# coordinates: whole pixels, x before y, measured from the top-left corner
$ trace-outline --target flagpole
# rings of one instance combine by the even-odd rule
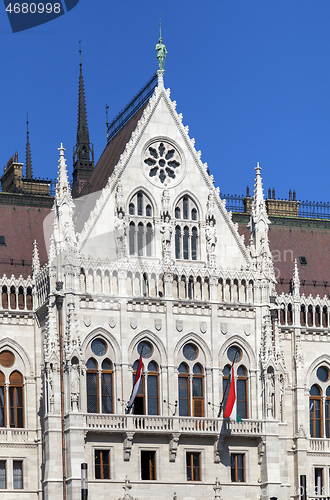
[[[142,363],[141,370],[142,372],[143,363],[142,365],[143,351],[144,346],[142,346],[141,350],[139,363],[138,368],[136,374],[135,381],[134,379],[133,387],[129,400],[126,404],[125,414],[129,414],[130,413],[132,408],[133,408],[133,404],[136,396],[136,394],[130,406],[128,406],[128,404],[131,400],[134,390],[135,384],[136,384],[140,366]],[[141,381],[141,376],[140,378],[140,383]]]
[[[230,378],[231,377],[228,377],[224,392],[223,391],[223,396],[222,400],[220,404],[219,410],[217,418],[220,418],[221,413],[223,406],[223,404],[227,389]],[[237,350],[236,350],[234,358],[232,363],[231,370],[233,366],[236,359],[236,355],[240,352]]]

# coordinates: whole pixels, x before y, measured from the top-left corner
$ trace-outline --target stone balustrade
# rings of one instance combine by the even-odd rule
[[[311,451],[315,451],[320,452],[324,451],[325,452],[329,452],[330,448],[330,439],[324,438],[311,438],[309,441],[309,447]]]
[[[216,435],[221,434],[247,436],[260,436],[263,432],[263,421],[257,420],[245,420],[241,422],[234,422],[221,419],[208,418],[186,417],[150,416],[125,415],[85,414],[87,430],[96,431],[127,432],[125,431],[140,432],[168,433],[177,432],[183,434],[193,434],[202,433],[206,435]]]
[[[5,442],[11,443],[12,442],[34,442],[33,437],[36,433],[34,431],[30,431],[26,429],[0,428],[0,443]]]

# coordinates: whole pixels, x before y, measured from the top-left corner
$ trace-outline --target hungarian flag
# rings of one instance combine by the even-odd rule
[[[139,363],[132,392],[129,400],[126,405],[126,413],[129,413],[133,405],[136,396],[138,392],[139,387],[142,375],[142,355],[143,349],[141,349],[141,351]]]
[[[231,369],[231,373],[229,377],[229,392],[225,410],[224,414],[224,418],[228,418],[237,422],[241,422],[242,420],[237,413],[237,408],[236,387],[234,371],[234,364],[233,362]]]

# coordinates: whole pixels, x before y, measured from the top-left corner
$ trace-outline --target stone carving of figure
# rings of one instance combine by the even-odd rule
[[[211,218],[206,228],[206,237],[208,252],[210,254],[215,254],[215,248],[217,240],[216,229],[213,218]]]
[[[117,247],[118,251],[118,258],[124,257],[125,253],[125,244],[126,228],[126,224],[123,218],[123,212],[120,211],[117,216],[114,223],[114,227],[115,231]]]
[[[274,374],[271,370],[271,372],[267,372],[265,383],[266,384],[267,412],[267,416],[272,417],[274,417],[275,409],[275,385]]]
[[[170,221],[169,216],[165,216],[165,220],[163,225],[161,229],[161,233],[163,234],[162,242],[164,251],[169,250],[170,250],[171,241],[173,229],[171,224]]]
[[[72,409],[74,410],[78,410],[78,402],[80,390],[78,365],[74,363],[71,367],[71,372],[70,376],[71,382],[71,395]]]
[[[54,410],[54,386],[53,373],[52,364],[47,370],[48,388],[49,400],[50,408],[50,412],[53,412]]]
[[[159,65],[159,68],[160,70],[164,70],[165,59],[167,54],[167,51],[165,45],[161,42],[163,42],[162,37],[160,37],[158,42],[156,45],[155,49],[157,52],[157,57]]]

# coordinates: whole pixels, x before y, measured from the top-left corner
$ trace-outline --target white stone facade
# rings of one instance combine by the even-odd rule
[[[66,172],[64,148],[60,148],[59,173],[52,219],[45,221],[45,234],[51,233],[48,265],[40,269],[36,245],[33,256],[33,277],[28,281],[1,279],[8,292],[7,309],[2,300],[0,354],[7,351],[15,355],[15,365],[0,368],[5,377],[4,392],[6,399],[12,392],[9,380],[14,369],[23,375],[24,426],[12,425],[11,402],[4,405],[7,416],[0,434],[0,465],[5,464],[6,487],[1,489],[1,498],[14,499],[80,500],[81,463],[88,463],[90,499],[146,498],[213,499],[296,499],[301,476],[306,476],[309,498],[329,498],[330,437],[326,433],[327,381],[319,382],[317,368],[330,369],[330,357],[326,349],[329,332],[329,320],[324,328],[301,325],[301,304],[329,309],[329,299],[308,299],[299,295],[298,267],[294,268],[294,294],[277,298],[273,266],[268,241],[268,221],[258,165],[250,224],[251,238],[245,244],[224,204],[195,147],[163,84],[163,71],[159,71],[159,83],[104,190],[86,201],[77,219]],[[218,416],[232,346],[239,349],[238,408],[244,413],[242,422],[233,422]],[[138,347],[142,341],[151,351],[144,356],[144,391],[139,414],[125,414],[125,404],[132,391],[134,363],[139,360]],[[323,405],[323,425],[315,417],[310,431],[310,404]],[[23,470],[23,488],[13,488],[14,463]],[[323,396],[310,402],[308,393],[313,383],[321,387]],[[321,477],[324,495],[314,495],[315,477]],[[28,311],[27,298],[33,286],[33,309]],[[19,308],[18,287],[22,287],[23,307]],[[282,303],[283,307],[280,323],[277,315]]]

